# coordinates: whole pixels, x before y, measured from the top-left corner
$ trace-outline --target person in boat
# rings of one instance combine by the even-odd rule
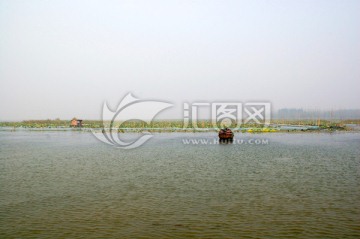
[[[229,130],[230,129],[226,127],[222,129],[221,128],[220,133],[222,133],[223,134],[228,132]]]

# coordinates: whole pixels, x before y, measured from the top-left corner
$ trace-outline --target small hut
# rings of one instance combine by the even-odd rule
[[[84,120],[77,119],[74,117],[71,121],[71,122],[70,126],[73,127],[82,127],[82,121]]]

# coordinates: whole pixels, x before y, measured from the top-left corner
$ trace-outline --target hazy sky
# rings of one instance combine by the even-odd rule
[[[360,108],[360,0],[334,0],[232,1],[185,1],[133,1],[72,1],[0,0],[0,120],[46,119],[59,117],[65,120],[74,116],[90,119],[100,119],[102,103],[107,100],[114,109],[123,96],[129,92],[142,99],[150,98],[164,100],[174,103],[177,107],[163,113],[167,117],[177,117],[182,114],[182,103],[197,101],[270,101],[275,109],[286,107],[297,107],[319,109]]]

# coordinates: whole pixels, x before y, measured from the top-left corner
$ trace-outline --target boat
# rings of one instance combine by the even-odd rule
[[[219,137],[219,141],[222,142],[230,142],[228,141],[232,142],[234,137],[234,133],[229,128],[225,128],[220,130],[218,135]]]

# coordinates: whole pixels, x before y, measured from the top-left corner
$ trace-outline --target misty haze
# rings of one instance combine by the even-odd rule
[[[50,0],[0,0],[0,238],[315,238],[360,238],[360,93],[360,0],[308,0],[296,1],[274,0],[175,1],[113,0]]]

